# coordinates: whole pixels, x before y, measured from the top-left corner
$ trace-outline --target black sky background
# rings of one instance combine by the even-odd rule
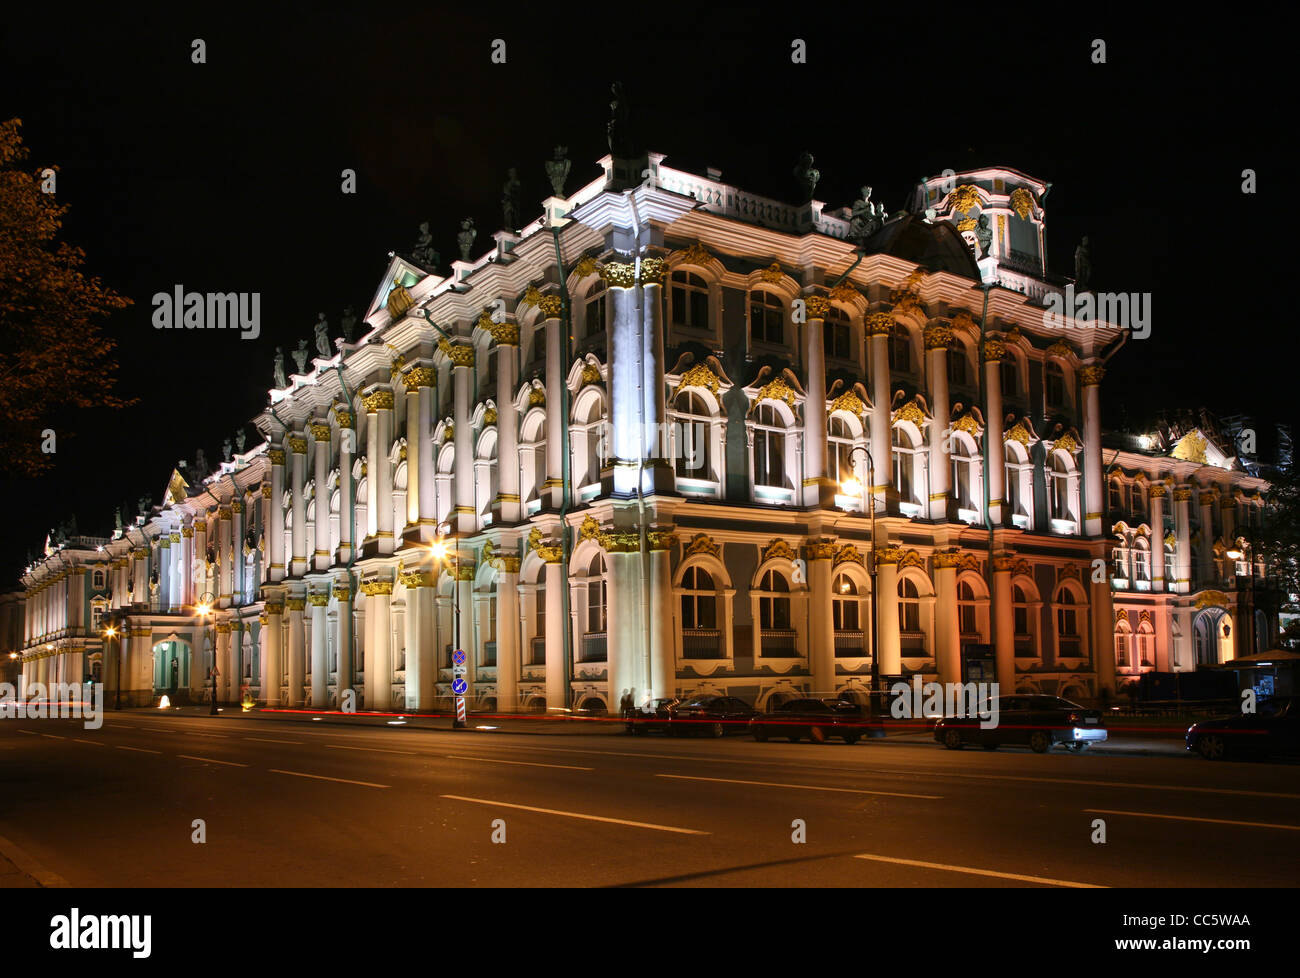
[[[1050,272],[1072,276],[1075,244],[1089,234],[1097,289],[1153,293],[1153,330],[1112,359],[1102,392],[1107,424],[1137,423],[1159,409],[1183,406],[1254,414],[1262,427],[1296,420],[1290,313],[1276,302],[1293,274],[1263,200],[1281,185],[1279,130],[1290,125],[1282,32],[1250,23],[1144,23],[1081,10],[1044,21],[1045,12],[899,9],[895,20],[878,10],[641,8],[622,21],[605,9],[555,4],[524,15],[485,12],[376,8],[334,14],[308,5],[242,19],[224,8],[196,16],[171,7],[91,15],[43,12],[27,21],[7,14],[0,46],[0,118],[21,117],[32,169],[57,163],[59,199],[71,206],[63,237],[88,251],[87,270],[137,303],[105,326],[118,342],[120,393],[141,398],[130,410],[82,412],[60,428],[55,470],[41,479],[1,484],[0,589],[10,585],[51,527],[75,513],[82,533],[108,533],[117,504],[129,520],[142,493],[158,502],[173,465],[199,448],[218,461],[222,441],[265,407],[276,345],[293,350],[324,310],[335,335],[344,305],[364,313],[393,250],[407,252],[427,219],[447,269],[461,217],[476,218],[479,255],[502,222],[499,199],[507,167],[518,167],[526,221],[551,191],[542,168],[556,142],[569,146],[571,193],[600,174],[611,80],[624,81],[638,142],[685,170],[721,169],[724,182],[793,201],[791,167],[806,147],[822,173],[816,196],[833,208],[850,204],[865,182],[891,212],[904,208],[919,177],[982,165],[1005,164],[1054,183],[1046,204]],[[234,331],[155,331],[150,296],[180,283],[188,290],[262,293],[262,335],[246,342]],[[1258,170],[1261,193],[1241,193],[1241,170]],[[790,63],[791,39],[806,40],[809,64]],[[358,194],[341,194],[341,170],[357,170]],[[1092,39],[1107,41],[1107,64],[1090,62]],[[489,61],[494,38],[507,41],[507,64]],[[207,43],[207,64],[190,63],[192,39]]]

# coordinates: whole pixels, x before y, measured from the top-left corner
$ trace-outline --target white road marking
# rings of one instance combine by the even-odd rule
[[[150,749],[141,748],[123,745],[114,745],[119,749],[131,751],[152,753],[157,754],[161,754],[161,751]]]
[[[414,756],[418,756],[418,752],[410,751],[386,749],[362,747],[350,746],[334,744],[328,744],[324,747],[335,749],[340,749],[409,755]]]
[[[272,739],[251,737],[245,737],[244,740],[266,743],[289,744],[302,745],[303,742],[296,741]]]
[[[37,735],[35,731],[32,731],[19,728],[17,732],[28,735]]]
[[[59,735],[48,734],[42,733],[41,736],[51,739],[67,739],[66,737]]]
[[[575,818],[585,820],[638,827],[680,834],[697,835],[710,835],[710,832],[621,819],[514,804],[497,801],[446,794],[442,794],[443,798],[479,804]]]
[[[870,854],[858,854],[853,858],[931,869],[962,873],[973,875],[1022,881],[1054,886],[1074,888],[1108,888],[1103,885],[1046,878],[1028,875],[1014,874],[981,869]]]
[[[655,777],[680,780],[713,782],[730,784],[751,785],[835,792],[935,800],[940,800],[944,796],[835,787],[785,783],[778,783],[758,781],[688,776],[669,774],[656,774]]]
[[[1053,783],[1079,785],[1093,787],[1114,787],[1138,790],[1152,790],[1175,791],[1243,796],[1300,799],[1300,794],[1176,785],[1165,785],[1078,779],[1050,778],[989,774],[970,774],[950,772],[927,771],[926,776],[989,780],[1003,780],[1036,783]]]
[[[444,756],[450,758],[505,764],[585,771],[593,771],[595,768],[587,767],[550,764],[517,761],[483,757],[453,754]]]
[[[305,778],[366,786],[378,788],[388,788],[392,786],[362,781],[324,776],[278,769],[270,769],[271,773],[278,773]]]
[[[1295,825],[1272,823],[1266,823],[1199,817],[1115,810],[1085,809],[1084,813],[1118,815],[1206,823],[1277,829],[1295,831],[1300,831],[1300,825]]]
[[[77,738],[73,738],[74,742],[96,745],[97,746],[107,746],[102,742],[97,742],[95,741]]]
[[[248,767],[250,766],[244,763],[224,761],[205,757],[201,757],[190,755],[176,755],[185,759],[190,759],[207,763],[215,763],[229,766]]]

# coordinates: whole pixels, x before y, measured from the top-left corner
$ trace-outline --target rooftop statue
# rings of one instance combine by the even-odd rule
[[[412,257],[415,262],[432,272],[436,272],[441,260],[439,254],[433,247],[432,240],[428,222],[424,222],[419,225],[419,235],[416,244],[412,250]]]
[[[300,375],[306,373],[306,364],[309,354],[307,339],[301,339],[297,350],[293,351],[292,355],[297,367],[297,371]]]
[[[793,171],[800,194],[800,203],[811,201],[817,184],[820,178],[820,172],[813,166],[814,158],[811,153],[805,151],[801,155]]]
[[[228,463],[231,460],[232,446],[231,440],[228,436],[224,441],[222,447],[223,461]]]
[[[470,254],[477,232],[472,218],[466,218],[461,223],[461,230],[457,235],[457,240],[461,255],[461,261],[470,261]]]
[[[244,452],[246,441],[246,434],[244,429],[240,428],[235,435],[235,443],[236,451],[240,453]]]
[[[988,257],[991,252],[991,246],[993,234],[990,219],[987,214],[981,214],[978,220],[976,232],[981,258]]]
[[[862,197],[854,202],[850,223],[850,237],[860,244],[877,232],[884,225],[885,213],[882,204],[873,204],[870,198],[873,190],[872,186],[862,186],[861,191]]]
[[[552,187],[554,196],[559,197],[564,197],[564,186],[572,164],[567,158],[567,146],[555,146],[553,159],[545,164],[546,172]]]
[[[1075,268],[1076,290],[1081,292],[1091,288],[1092,267],[1088,237],[1084,236],[1076,249],[1074,258],[1075,262]]]
[[[628,106],[621,82],[616,81],[611,86],[610,118],[607,124],[607,142],[610,153],[616,158],[629,159],[634,155],[630,130]]]
[[[285,373],[284,353],[281,347],[277,347],[274,362],[274,383],[279,390],[288,387],[288,383]]]
[[[354,342],[355,329],[357,320],[353,310],[353,307],[349,305],[344,310],[341,320],[341,326],[344,341],[350,344]]]
[[[325,314],[322,312],[318,314],[318,320],[314,327],[316,348],[320,357],[327,358],[332,355],[328,333],[328,323]]]
[[[517,169],[512,167],[508,169],[506,181],[503,185],[501,203],[503,211],[503,228],[513,234],[517,229],[520,209],[519,198],[521,183],[517,176]]]

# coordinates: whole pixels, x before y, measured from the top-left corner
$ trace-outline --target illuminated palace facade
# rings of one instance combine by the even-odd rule
[[[444,275],[395,255],[364,317],[364,334],[284,379],[255,423],[266,440],[190,486],[175,472],[160,503],[108,539],[65,539],[27,570],[22,664],[27,681],[101,677],[125,705],[208,698],[216,660],[216,697],[288,707],[340,705],[340,690],[355,689],[358,708],[391,712],[447,708],[454,647],[468,650],[468,702],[472,709],[616,709],[624,701],[702,691],[738,695],[763,707],[791,695],[865,692],[876,653],[881,676],[961,681],[979,662],[1007,688],[1094,698],[1146,670],[1189,670],[1266,644],[1270,626],[1235,627],[1250,606],[1236,547],[1239,530],[1256,525],[1265,487],[1198,430],[1175,441],[1113,444],[1099,421],[1106,360],[1129,340],[1122,326],[1097,320],[1050,326],[1044,301],[1068,283],[1045,275],[1043,182],[1007,168],[974,171],[919,186],[911,212],[860,223],[861,209],[787,204],[666,166],[656,153],[637,161],[603,159],[604,175],[570,196],[546,199],[542,217]]]

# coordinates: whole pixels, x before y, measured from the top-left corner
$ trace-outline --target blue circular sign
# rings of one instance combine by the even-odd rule
[[[457,665],[464,665],[467,659],[465,651],[460,649],[458,649],[453,651],[453,662]]]
[[[461,678],[457,678],[453,680],[452,688],[454,695],[462,695],[466,693],[467,689],[467,683],[465,679]]]

